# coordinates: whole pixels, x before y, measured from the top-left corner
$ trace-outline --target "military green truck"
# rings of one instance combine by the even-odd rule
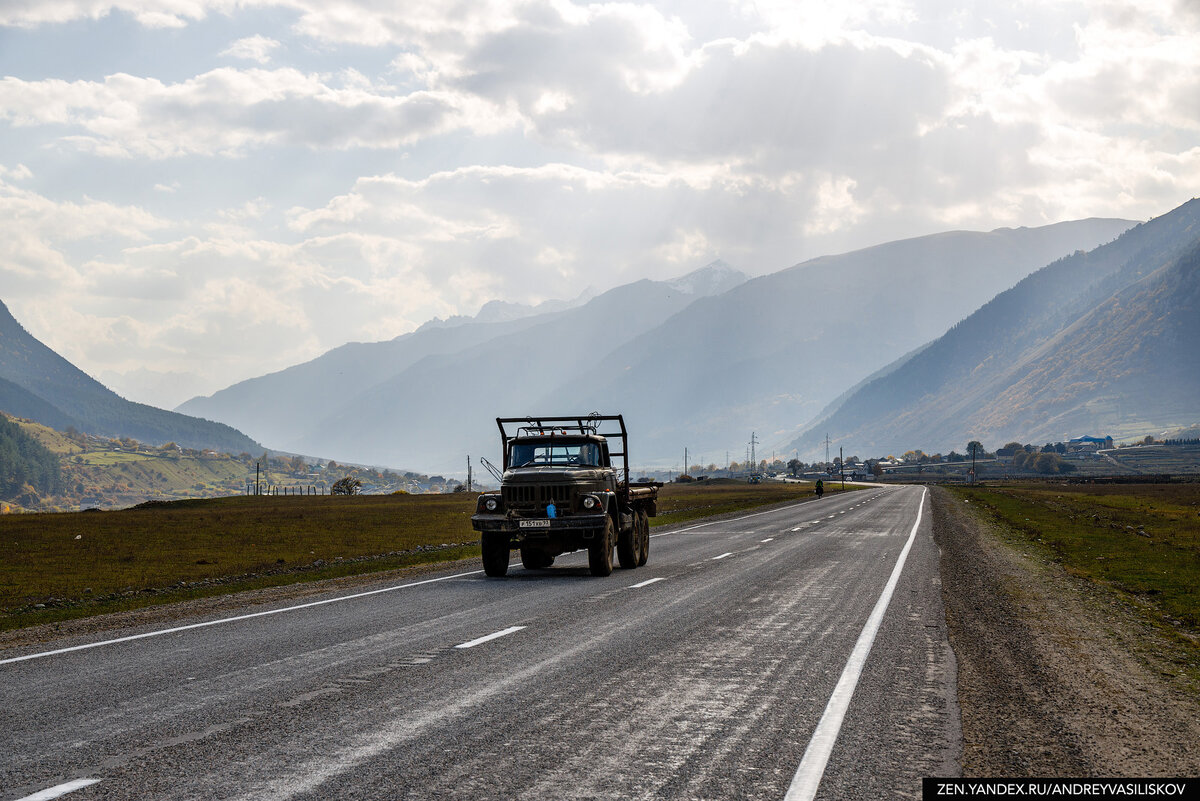
[[[503,468],[500,491],[480,494],[471,524],[480,534],[485,575],[499,577],[507,575],[511,550],[519,549],[523,566],[529,569],[548,568],[559,554],[586,549],[591,575],[606,576],[612,573],[614,548],[621,568],[630,569],[646,564],[649,550],[649,518],[656,515],[657,495],[661,482],[630,482],[627,429],[621,415],[589,415],[584,416],[521,418],[497,418],[503,449]],[[619,443],[619,452],[609,449]]]

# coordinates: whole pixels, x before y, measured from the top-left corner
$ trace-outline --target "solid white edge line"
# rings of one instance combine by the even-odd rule
[[[768,543],[774,540],[774,539],[775,538],[772,537],[759,541],[764,544]]]
[[[0,660],[0,665],[8,664],[109,645],[211,626],[305,609],[423,585],[483,573],[482,569],[467,572],[373,590],[286,607],[176,627],[123,637]]]
[[[731,556],[734,554],[731,552],[727,552],[712,558],[713,561],[723,559]]]
[[[655,577],[627,587],[631,589],[636,588],[641,588],[657,582],[665,580],[663,577]]]
[[[526,626],[513,626],[508,628],[455,646],[458,649],[467,649],[514,633],[524,629]]]
[[[17,799],[17,801],[49,801],[76,790],[84,788],[100,782],[100,779],[88,778],[90,779],[78,779],[36,792],[36,793]]]
[[[894,591],[921,522],[927,489],[923,489],[916,519],[895,566],[883,591],[863,628],[798,767],[785,797],[785,801],[811,801],[815,796],[850,702]]]

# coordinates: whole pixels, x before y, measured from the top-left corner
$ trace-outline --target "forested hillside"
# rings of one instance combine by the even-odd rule
[[[0,413],[0,499],[21,502],[23,496],[30,494],[30,490],[39,495],[51,494],[58,491],[61,483],[61,474],[58,457],[30,436],[19,426],[4,415]]]

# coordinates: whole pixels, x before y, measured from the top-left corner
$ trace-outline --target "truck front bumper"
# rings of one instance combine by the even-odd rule
[[[553,533],[562,532],[580,533],[590,530],[603,529],[607,515],[602,512],[594,514],[579,514],[553,518],[511,518],[504,514],[474,514],[471,519],[474,530],[482,532],[502,532],[528,539],[544,538]],[[536,522],[535,527],[527,524],[531,522]],[[522,526],[522,521],[528,525]]]

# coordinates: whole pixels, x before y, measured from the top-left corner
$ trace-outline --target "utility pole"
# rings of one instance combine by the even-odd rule
[[[839,447],[839,469],[841,481],[841,488],[844,492],[845,487],[843,447]]]
[[[825,439],[826,453],[826,464],[829,464],[830,460],[830,454],[829,449],[831,444],[828,432]]]
[[[757,440],[755,432],[752,431],[752,436],[750,442],[751,453],[750,454],[750,459],[752,466],[752,471],[757,472],[757,462],[755,448]]]
[[[256,459],[256,470],[255,493],[256,496],[260,494],[260,461]]]
[[[972,461],[972,465],[970,477],[970,483],[975,484],[976,470],[975,462],[976,458],[976,446],[974,445],[974,441],[972,441],[971,452]]]
[[[467,474],[467,492],[473,492],[473,482],[471,458],[468,453],[467,458],[467,465],[468,469]]]
[[[683,473],[688,473],[688,449],[685,445],[684,454],[683,469]]]

